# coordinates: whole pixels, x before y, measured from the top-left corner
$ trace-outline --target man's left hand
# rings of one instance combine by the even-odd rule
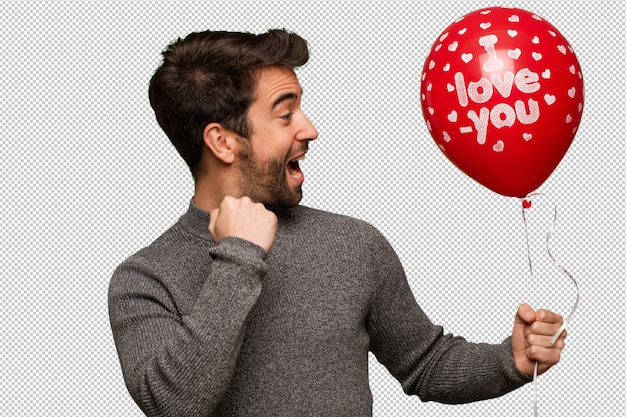
[[[565,329],[553,345],[549,342],[559,330],[563,322],[562,316],[547,310],[534,310],[527,304],[522,304],[518,309],[512,335],[512,347],[515,363],[518,370],[524,374],[533,375],[535,363],[538,364],[538,374],[542,374],[558,362],[564,347],[564,340],[567,334]]]

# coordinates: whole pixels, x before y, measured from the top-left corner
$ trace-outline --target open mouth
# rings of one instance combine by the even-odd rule
[[[299,165],[299,161],[305,160],[304,159],[304,154],[301,155],[291,160],[287,163],[287,169],[289,173],[293,178],[300,179],[304,176]]]

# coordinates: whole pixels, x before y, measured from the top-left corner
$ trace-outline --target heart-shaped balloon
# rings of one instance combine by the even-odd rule
[[[424,63],[421,88],[422,110],[427,126],[435,142],[443,152],[460,170],[486,187],[502,195],[522,198],[538,188],[552,173],[570,147],[581,121],[584,99],[583,78],[579,63],[570,45],[557,29],[544,19],[530,12],[515,8],[491,7],[469,13],[448,26],[437,39]]]

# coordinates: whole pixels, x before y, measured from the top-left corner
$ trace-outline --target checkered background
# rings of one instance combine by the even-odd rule
[[[402,260],[417,300],[434,321],[473,341],[498,342],[509,334],[517,304],[525,300],[566,314],[575,298],[574,286],[548,266],[530,282],[520,201],[498,195],[470,180],[445,159],[428,134],[419,109],[419,75],[430,46],[443,29],[463,14],[493,4],[476,0],[429,1],[228,1],[164,2],[4,1],[2,7],[2,102],[1,119],[2,165],[1,415],[10,416],[141,416],[124,385],[108,323],[107,288],[111,272],[122,260],[157,237],[183,213],[194,190],[187,169],[156,124],[147,99],[147,84],[167,43],[194,30],[217,29],[262,32],[278,26],[295,31],[310,41],[312,60],[298,72],[305,92],[303,107],[321,134],[302,165],[306,175],[304,204],[365,219],[378,227],[389,239]],[[559,218],[552,250],[580,282],[581,300],[561,363],[539,380],[539,410],[541,416],[616,415],[625,409],[623,308],[625,291],[623,279],[625,152],[624,3],[616,0],[518,1],[500,1],[500,5],[531,10],[549,20],[572,43],[582,67],[586,86],[585,109],[580,129],[562,163],[541,188],[558,207]],[[375,416],[532,416],[532,389],[528,385],[499,399],[458,406],[424,403],[403,393],[398,383],[372,358],[370,368]],[[538,263],[543,260],[548,219],[529,241]]]

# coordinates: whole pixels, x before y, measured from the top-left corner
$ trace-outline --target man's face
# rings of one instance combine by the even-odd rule
[[[298,204],[302,197],[301,187],[304,180],[304,176],[297,162],[303,159],[308,149],[308,142],[317,138],[318,132],[302,111],[300,107],[302,92],[298,79],[293,71],[284,67],[272,66],[262,69],[257,84],[255,98],[248,111],[248,116],[253,132],[249,141],[242,139],[242,147],[238,155],[239,181],[239,189],[241,196],[245,195],[258,202],[286,207],[292,207]]]

